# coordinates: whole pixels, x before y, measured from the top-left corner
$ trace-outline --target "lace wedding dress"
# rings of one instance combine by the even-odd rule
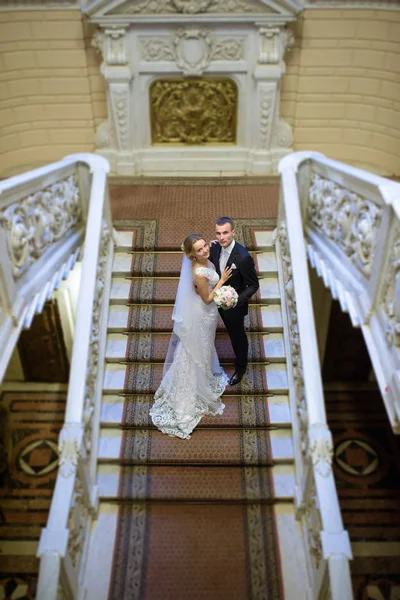
[[[181,291],[182,274],[173,315],[175,323],[161,383],[155,395],[155,402],[150,411],[152,421],[161,432],[185,439],[189,439],[191,433],[204,415],[221,415],[225,406],[220,399],[228,382],[228,378],[219,363],[214,344],[218,315],[216,303],[205,304],[199,295],[194,292],[190,272],[190,286],[186,283],[185,289]],[[213,268],[198,267],[195,273],[206,276],[210,292],[220,278]],[[178,302],[184,308],[178,309]]]

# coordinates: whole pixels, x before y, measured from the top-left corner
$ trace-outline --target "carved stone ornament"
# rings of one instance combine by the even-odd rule
[[[212,42],[209,33],[205,30],[189,30],[179,29],[175,35],[173,41],[176,63],[185,75],[201,75],[211,62],[211,54]],[[187,41],[193,41],[197,42],[194,48],[194,56],[189,58],[191,46],[185,47]]]
[[[80,9],[80,0],[1,0],[1,8],[8,7],[12,10],[14,8],[20,8],[24,7],[27,9],[41,9],[58,8],[56,9],[65,8],[73,8]]]
[[[260,124],[259,128],[260,142],[260,146],[264,148],[268,148],[272,121],[273,118],[274,102],[276,94],[276,85],[274,82],[269,84],[262,84],[262,88],[260,85],[259,99],[260,107]]]
[[[379,226],[381,221],[381,208],[372,202],[341,186],[316,174],[313,174],[312,184],[309,191],[308,215],[312,225],[323,232],[333,242],[337,245],[364,277],[369,278],[375,250]]]
[[[397,227],[393,249],[390,256],[385,279],[386,282],[383,289],[383,300],[382,307],[387,320],[386,336],[389,344],[394,346],[400,349],[400,231]]]
[[[179,29],[172,38],[163,40],[159,38],[140,38],[141,52],[141,59],[148,62],[174,61],[185,75],[201,75],[208,67],[212,61],[236,61],[244,58],[244,38],[230,38],[211,36],[210,32],[205,29],[191,30]]]
[[[91,46],[99,53],[103,56],[104,56],[104,41],[105,35],[103,30],[96,30],[93,35],[91,41]]]
[[[112,124],[108,120],[101,123],[98,127],[95,134],[95,144],[98,149],[109,148],[116,148],[116,143],[115,136]]]
[[[318,570],[321,561],[323,557],[323,553],[321,541],[322,521],[319,508],[314,478],[312,476],[308,482],[308,488],[305,493],[305,501],[304,512],[308,536],[308,545],[309,549],[315,569]]]
[[[237,97],[237,87],[234,81],[227,79],[171,79],[155,81],[150,88],[151,123],[152,143],[182,143],[193,144],[216,143],[234,143],[236,139]]]
[[[65,179],[18,201],[10,205],[0,213],[0,220],[5,236],[14,278],[18,279],[39,259],[43,252],[60,239],[81,220],[81,211],[80,194],[75,175],[71,175]]]
[[[109,65],[124,65],[128,63],[128,56],[126,44],[126,28],[116,26],[101,30],[97,30],[92,37],[91,44],[103,57],[105,63]]]
[[[277,235],[279,240],[280,246],[287,311],[289,327],[289,336],[291,351],[291,356],[292,370],[295,392],[296,407],[300,433],[302,454],[305,456],[308,450],[308,418],[304,384],[300,341],[297,318],[297,311],[293,280],[286,221],[281,221]]]
[[[59,473],[62,477],[67,478],[74,474],[76,470],[81,450],[83,430],[80,424],[76,423],[65,423],[60,433],[59,442],[59,450],[60,454],[59,463]]]
[[[68,520],[68,528],[69,532],[68,539],[68,551],[73,567],[76,568],[79,566],[79,560],[81,556],[83,547],[86,525],[87,527],[89,512],[88,507],[86,506],[84,493],[79,471],[78,472],[75,481],[75,486],[70,510]]]
[[[321,477],[326,478],[331,474],[332,466],[333,446],[332,437],[329,429],[324,423],[319,425],[312,425],[309,430],[309,438],[311,459],[315,470]]]
[[[293,144],[293,134],[291,126],[287,122],[280,118],[276,123],[274,129],[272,137],[272,146],[280,148],[291,148]]]
[[[117,132],[117,136],[119,143],[120,150],[129,150],[128,145],[129,134],[128,127],[129,96],[129,89],[128,85],[124,83],[125,84],[112,84],[110,87],[110,94],[115,126]]]
[[[260,43],[258,63],[261,64],[276,64],[283,60],[286,50],[293,46],[295,40],[293,32],[289,29],[282,30],[281,28],[274,26],[267,26],[259,28],[259,45]]]
[[[110,231],[107,224],[103,223],[100,245],[97,272],[96,286],[93,306],[92,319],[92,326],[89,351],[88,356],[88,363],[85,389],[84,410],[83,414],[84,424],[84,444],[87,454],[90,454],[91,447],[94,406],[97,388],[97,380],[99,360],[100,325],[103,306],[103,294],[109,250],[109,245],[111,241]]]
[[[306,0],[306,7],[309,6],[313,8],[317,7],[328,8],[340,8],[351,9],[355,8],[376,9],[382,10],[387,9],[395,10],[399,8],[399,0]]]
[[[110,15],[133,14],[184,14],[217,13],[221,14],[230,13],[250,13],[261,14],[273,12],[269,7],[261,3],[255,3],[244,0],[144,0],[140,2],[132,2],[132,0],[129,0],[108,13]]]

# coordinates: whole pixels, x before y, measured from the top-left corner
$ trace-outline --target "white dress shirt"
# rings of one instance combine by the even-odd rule
[[[224,270],[229,259],[229,257],[233,249],[235,244],[235,240],[233,240],[229,246],[225,248],[221,248],[221,252],[219,260],[220,271],[222,275]]]

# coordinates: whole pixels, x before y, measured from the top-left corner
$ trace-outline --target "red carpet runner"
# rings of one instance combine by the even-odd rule
[[[257,298],[253,299],[249,320],[251,364],[245,384],[228,389],[224,397],[226,408],[223,417],[203,419],[190,440],[182,440],[163,435],[153,427],[148,412],[161,378],[162,366],[171,327],[171,314],[177,280],[144,280],[149,277],[177,277],[180,263],[175,254],[152,254],[151,250],[177,249],[189,227],[181,219],[175,222],[175,235],[170,234],[172,215],[168,219],[165,215],[154,225],[154,221],[117,222],[117,228],[135,229],[134,247],[146,252],[132,256],[130,306],[127,330],[129,334],[126,354],[125,401],[122,423],[123,438],[119,460],[120,478],[118,496],[120,507],[109,596],[110,600],[134,599],[143,600],[243,600],[248,599],[283,600],[279,550],[273,506],[274,494],[271,470],[272,460],[269,432],[268,393],[263,367],[266,359],[260,336],[262,322]],[[239,237],[250,249],[254,248],[253,228],[272,229],[275,223],[270,220],[239,220]],[[228,373],[233,371],[233,353],[221,322],[218,329],[217,350]],[[138,219],[135,206],[131,217]],[[207,215],[208,224],[216,217]]]

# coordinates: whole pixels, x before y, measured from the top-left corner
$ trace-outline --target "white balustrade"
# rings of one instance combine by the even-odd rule
[[[0,361],[0,381],[23,326],[29,326],[34,314],[41,311],[45,302],[74,266],[83,245],[82,273],[78,299],[65,420],[59,439],[59,469],[46,528],[42,532],[38,553],[41,559],[37,595],[37,599],[54,600],[58,597],[77,598],[85,596],[81,586],[92,521],[97,516],[98,494],[95,476],[100,401],[103,375],[103,361],[111,269],[113,256],[112,225],[107,186],[108,163],[104,158],[88,154],[77,154],[59,162],[10,179],[0,183],[0,317],[0,346],[4,341]]]
[[[349,564],[351,549],[348,535],[343,526],[332,469],[333,441],[327,424],[306,256],[333,295],[350,315],[353,325],[361,326],[393,429],[400,433],[400,185],[329,159],[317,153],[295,153],[282,160],[279,167],[282,179],[280,210],[276,244],[283,313],[296,461],[296,507],[303,534],[308,565],[310,598],[352,599]],[[86,592],[81,587],[92,520],[96,518],[98,503],[96,480],[97,447],[113,245],[113,235],[106,179],[109,168],[106,160],[94,155],[84,154],[67,157],[62,161],[0,183],[0,344],[0,381],[22,327],[27,326],[73,267],[84,239],[81,282],[78,300],[65,421],[59,440],[60,464],[47,525],[42,533],[38,553],[41,558],[37,598],[55,600],[60,595],[67,598],[83,598]]]
[[[349,314],[353,325],[361,327],[388,414],[395,433],[400,431],[400,185],[369,173],[329,159],[317,153],[299,152],[284,158],[278,167],[281,174],[281,197],[277,240],[277,254],[280,259],[280,281],[286,292],[282,300],[284,317],[296,457],[296,493],[297,515],[301,523],[309,561],[308,568],[312,598],[323,598],[328,594],[334,600],[352,599],[349,564],[351,549],[348,535],[343,527],[332,469],[333,442],[327,425],[307,262],[307,256],[326,286]]]

